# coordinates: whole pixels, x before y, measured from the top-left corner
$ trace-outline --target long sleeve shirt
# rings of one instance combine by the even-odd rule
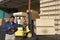
[[[5,24],[3,26],[3,32],[5,32],[7,34],[13,34],[17,31],[18,27],[19,26],[15,23],[12,23],[12,24],[8,21],[9,22],[5,22]],[[14,32],[8,31],[8,29],[9,27],[14,29]]]

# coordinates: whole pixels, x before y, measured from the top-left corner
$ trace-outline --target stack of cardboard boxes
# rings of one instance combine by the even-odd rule
[[[36,34],[39,35],[55,35],[56,32],[54,28],[54,23],[55,23],[53,19],[36,19]]]
[[[37,35],[40,32],[40,36],[42,32],[40,32],[41,31],[43,30],[43,28],[47,28],[48,24],[51,29],[49,31],[51,31],[52,33],[51,36],[54,33],[54,36],[55,34],[60,34],[60,5],[59,5],[60,4],[60,0],[40,0],[40,19],[38,19],[36,20],[36,24],[37,24],[36,28],[37,28],[38,31],[37,31]],[[51,28],[50,24],[55,26],[53,26]],[[54,28],[55,31],[54,32],[52,28]],[[46,35],[45,33],[43,35]],[[43,28],[41,28],[43,26]],[[47,33],[49,35],[49,33]],[[43,23],[46,23],[46,24]],[[47,25],[45,26],[45,25]],[[39,28],[39,30],[38,29]],[[46,29],[48,31],[47,29]],[[48,20],[49,20],[49,21]],[[50,21],[51,20],[51,21]],[[53,20],[53,21],[52,21]],[[45,21],[45,22],[44,22]],[[43,24],[43,25],[42,24]],[[42,25],[42,26],[41,25]],[[38,26],[39,26],[39,27]],[[41,26],[41,27],[40,26]],[[49,29],[49,28],[48,29]],[[41,29],[41,30],[40,29]],[[40,30],[40,31],[39,31]],[[52,31],[51,31],[52,30]],[[39,31],[39,32],[38,32]],[[53,32],[52,31],[53,31]]]

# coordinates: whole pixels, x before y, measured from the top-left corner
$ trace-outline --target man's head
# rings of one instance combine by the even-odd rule
[[[15,17],[13,16],[10,17],[10,22],[14,22]]]

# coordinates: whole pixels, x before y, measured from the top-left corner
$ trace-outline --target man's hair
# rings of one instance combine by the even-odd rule
[[[9,17],[12,18],[16,18],[13,16]]]

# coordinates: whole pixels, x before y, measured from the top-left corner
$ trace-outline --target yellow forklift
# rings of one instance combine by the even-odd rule
[[[15,31],[15,36],[19,37],[20,40],[24,39],[23,40],[27,37],[30,38],[32,37],[32,34],[30,28],[28,26],[28,19],[27,14],[22,12],[17,12],[19,13],[13,13],[15,17],[15,22],[18,23],[18,29],[16,33]],[[22,14],[21,15],[21,13],[22,13]]]

